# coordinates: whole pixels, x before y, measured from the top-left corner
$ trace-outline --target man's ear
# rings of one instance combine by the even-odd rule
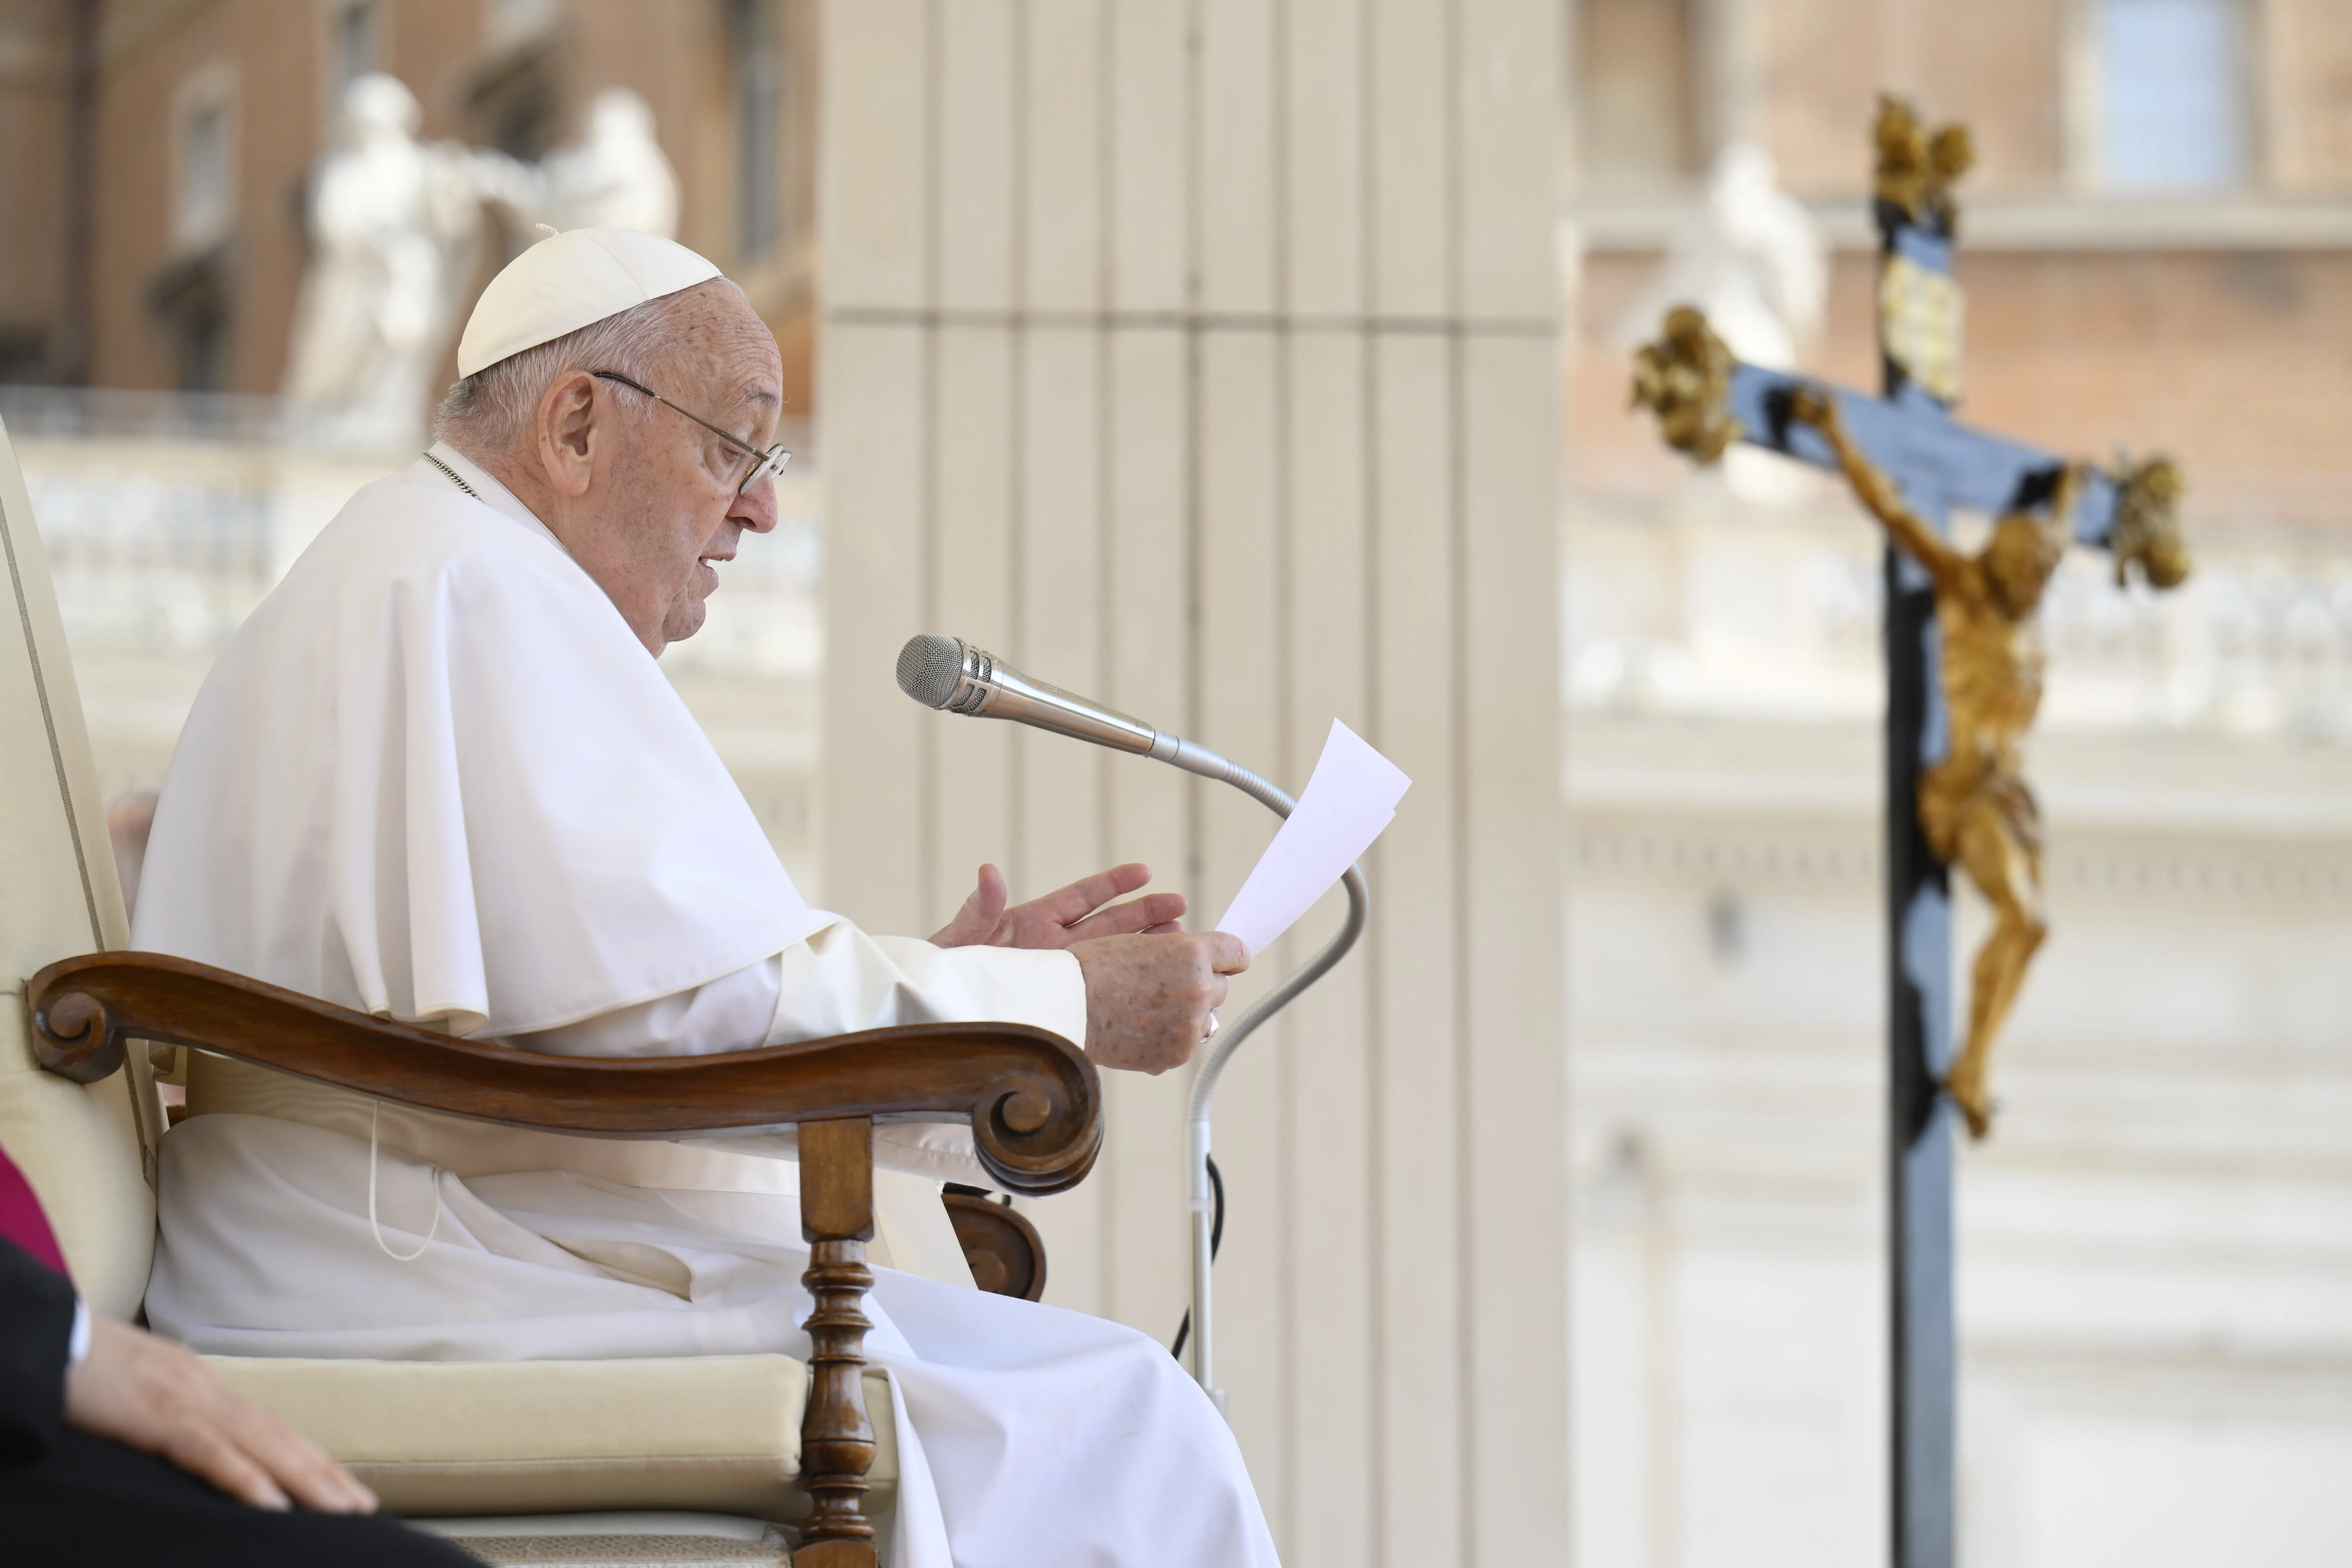
[[[585,494],[592,479],[595,441],[603,434],[598,384],[586,372],[574,372],[559,378],[543,395],[537,422],[539,458],[551,486],[562,494],[575,499]]]

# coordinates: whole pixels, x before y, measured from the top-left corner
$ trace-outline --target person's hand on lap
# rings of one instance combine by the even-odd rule
[[[295,1503],[325,1513],[370,1513],[378,1506],[376,1498],[341,1466],[267,1410],[229,1390],[194,1353],[149,1333],[93,1315],[89,1354],[67,1377],[66,1421],[82,1430],[159,1456],[249,1504],[282,1512]]]

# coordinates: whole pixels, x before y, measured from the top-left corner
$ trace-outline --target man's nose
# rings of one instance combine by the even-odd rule
[[[762,533],[772,531],[777,525],[778,512],[775,477],[771,474],[763,474],[737,496],[728,514],[730,521],[749,531]]]

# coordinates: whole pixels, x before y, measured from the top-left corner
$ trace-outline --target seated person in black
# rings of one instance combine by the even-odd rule
[[[376,1500],[341,1467],[267,1411],[226,1389],[192,1353],[142,1331],[86,1312],[67,1279],[0,1234],[0,1543],[10,1568],[150,1563],[245,1568],[334,1563],[360,1568],[475,1568],[472,1557],[387,1518],[369,1518]]]

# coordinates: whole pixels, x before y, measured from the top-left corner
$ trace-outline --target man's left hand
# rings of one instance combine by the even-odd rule
[[[1008,908],[1008,889],[1003,874],[993,864],[980,867],[976,887],[955,918],[929,940],[942,948],[980,945],[1062,950],[1077,942],[1132,933],[1164,934],[1175,931],[1188,904],[1180,893],[1156,893],[1115,905],[1110,901],[1143,888],[1151,877],[1147,866],[1134,862],[1097,873],[1030,902]]]

